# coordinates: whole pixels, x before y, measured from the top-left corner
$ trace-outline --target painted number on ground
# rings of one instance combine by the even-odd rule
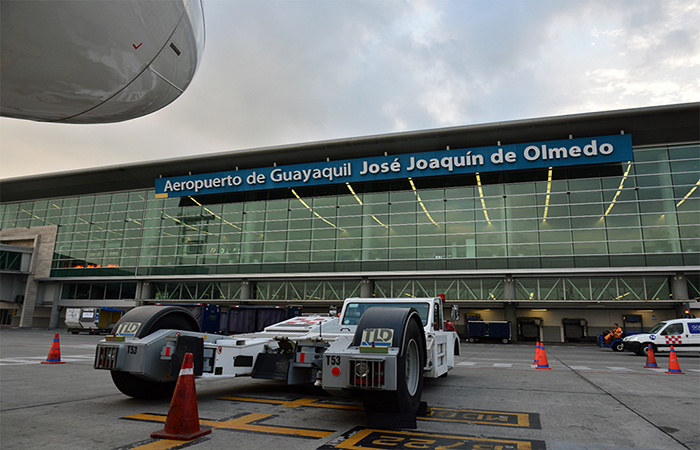
[[[389,450],[394,449],[454,450],[542,450],[546,449],[544,441],[508,439],[442,434],[366,429],[358,427],[346,433],[334,441],[319,448],[319,450],[342,449],[358,450],[363,449]]]

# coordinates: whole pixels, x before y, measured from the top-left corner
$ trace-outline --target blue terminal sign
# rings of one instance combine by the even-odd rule
[[[446,176],[484,172],[504,171],[629,161],[633,160],[631,134],[608,136],[461,149],[454,149],[428,152],[310,163],[173,177],[155,179],[156,198],[164,198],[295,187],[434,176]]]

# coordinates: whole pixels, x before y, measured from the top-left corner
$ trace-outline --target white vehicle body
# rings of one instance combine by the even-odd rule
[[[455,365],[455,354],[459,354],[459,337],[455,332],[443,330],[442,298],[437,297],[404,299],[347,299],[339,316],[298,316],[268,327],[260,332],[226,336],[209,334],[181,329],[157,318],[159,311],[152,306],[128,313],[117,323],[113,335],[98,343],[94,368],[111,370],[116,385],[124,394],[147,399],[160,385],[169,385],[177,376],[185,351],[194,354],[196,376],[211,378],[246,376],[284,381],[289,384],[313,383],[336,395],[364,395],[357,391],[373,391],[372,398],[381,398],[381,392],[391,392],[393,396],[407,396],[395,393],[408,390],[411,404],[408,410],[418,409],[423,377],[435,378],[446,375]],[[166,324],[160,329],[152,323]],[[386,400],[398,404],[402,399]],[[180,308],[169,307],[177,314]]]
[[[700,351],[700,319],[692,318],[684,318],[665,321],[656,325],[647,333],[637,334],[623,338],[623,343],[625,350],[629,350],[641,355],[645,355],[650,345],[655,353],[660,352],[669,352],[672,345],[676,352],[694,351]]]

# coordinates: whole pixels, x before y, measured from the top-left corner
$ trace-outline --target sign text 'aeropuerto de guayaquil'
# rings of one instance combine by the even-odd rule
[[[160,198],[215,194],[244,191],[384,180],[404,178],[413,178],[542,168],[629,161],[633,159],[631,135],[626,134],[587,138],[582,138],[542,142],[439,151],[311,163],[183,176],[156,179],[156,197]]]

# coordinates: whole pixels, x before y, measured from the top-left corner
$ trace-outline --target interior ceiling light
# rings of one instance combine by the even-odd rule
[[[687,198],[697,189],[700,184],[700,179],[696,182],[695,186],[691,188],[687,194],[677,203],[676,207],[678,207],[683,203],[684,203]]]
[[[482,208],[485,218],[489,225],[492,225],[488,215],[483,194],[482,185],[479,172],[476,173],[476,178],[477,182],[479,195],[482,207]]]
[[[616,193],[612,201],[607,209],[604,214],[604,216],[607,216],[613,207],[620,193],[623,188],[624,183],[629,174],[631,167],[631,161],[628,161],[628,165],[626,170],[622,178]]]
[[[316,216],[326,223],[335,228],[339,228],[340,230],[345,231],[344,229],[338,227],[334,224],[329,221],[315,211],[298,195],[294,189],[290,190],[300,202],[310,211]]]
[[[242,228],[238,227],[238,226],[227,221],[210,210],[204,206],[204,210],[212,215],[219,220],[223,221],[222,222],[235,228],[242,231]],[[193,202],[199,206],[203,206],[202,204],[197,201],[197,200],[190,196],[189,197]]]
[[[348,181],[347,183],[346,181],[346,185],[356,200],[360,205],[363,205],[363,203],[356,193]],[[378,223],[382,226],[388,229],[389,227],[381,222],[375,215],[372,215],[372,218]]]
[[[424,212],[429,219],[434,225],[439,226],[430,215],[422,201],[422,200],[418,192],[412,179],[413,178],[408,178],[409,181],[413,191],[418,201]]]
[[[548,172],[547,189],[546,193],[545,208],[543,218],[543,222],[545,222],[547,218],[548,214],[548,210],[550,201],[551,188],[552,174],[552,167],[548,167]]]

